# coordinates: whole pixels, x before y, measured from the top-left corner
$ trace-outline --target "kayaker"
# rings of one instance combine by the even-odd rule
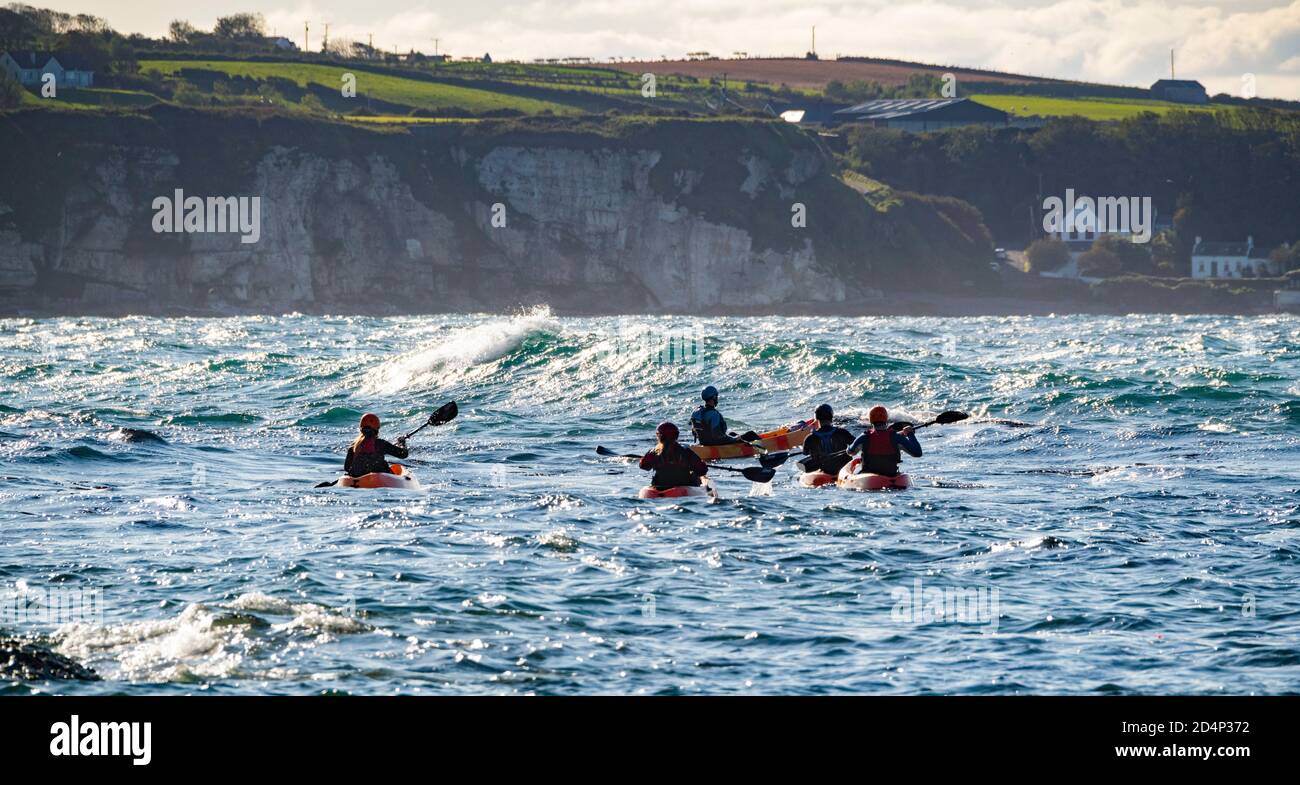
[[[679,428],[671,422],[663,422],[656,429],[658,444],[641,458],[639,465],[642,470],[653,471],[651,485],[660,490],[681,486],[699,486],[701,482],[700,478],[708,473],[708,467],[701,458],[678,442]]]
[[[855,440],[849,431],[833,426],[833,408],[828,404],[823,403],[816,408],[814,415],[819,427],[809,433],[803,444],[803,451],[808,457],[799,462],[807,473],[820,470],[828,474],[837,475],[841,468],[851,460],[846,451]]]
[[[700,396],[704,403],[691,414],[692,432],[698,444],[708,446],[732,444],[744,441],[748,442],[757,440],[759,435],[750,430],[738,438],[727,430],[726,420],[717,409],[719,393],[716,387],[710,385],[705,387]]]
[[[884,406],[876,406],[869,411],[868,418],[872,427],[856,440],[847,452],[851,455],[864,454],[860,472],[882,475],[892,477],[897,476],[903,451],[916,458],[922,457],[922,450],[912,427],[907,426],[896,432],[888,427],[888,413]]]
[[[398,437],[396,445],[378,437],[381,424],[378,415],[369,412],[360,419],[360,435],[349,448],[345,461],[344,471],[355,478],[371,473],[391,473],[391,468],[385,459],[386,454],[404,460],[409,454],[404,437]]]

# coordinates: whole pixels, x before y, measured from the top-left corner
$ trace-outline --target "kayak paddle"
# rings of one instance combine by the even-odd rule
[[[452,421],[458,414],[458,407],[456,401],[450,401],[442,406],[431,415],[427,421],[413,431],[403,436],[401,440],[408,440],[429,425],[437,426]],[[318,483],[314,488],[322,488],[334,486],[339,480],[335,480]]]
[[[774,469],[759,466],[749,467],[743,469],[724,466],[716,463],[710,463],[706,466],[739,473],[754,482],[763,483],[771,482],[776,473]],[[619,454],[602,446],[598,446],[595,451],[600,455],[608,457],[617,457],[638,460],[643,456],[630,454]]]
[[[934,419],[925,423],[910,426],[915,430],[937,424],[944,425],[953,423],[968,419],[970,415],[967,413],[949,410],[941,413]],[[900,431],[910,423],[900,422],[896,422],[890,425],[891,430]]]
[[[628,454],[619,454],[602,446],[597,446],[596,452],[600,455],[608,457],[618,457],[638,460],[643,456]]]
[[[403,438],[408,440],[421,430],[431,425],[436,426],[444,424],[454,419],[458,414],[458,407],[456,401],[451,401],[441,407],[431,415],[427,421],[413,431],[405,435]]]
[[[776,474],[775,469],[765,468],[760,466],[741,468],[736,468],[714,463],[710,463],[706,466],[733,472],[740,473],[752,482],[761,483],[770,483]]]

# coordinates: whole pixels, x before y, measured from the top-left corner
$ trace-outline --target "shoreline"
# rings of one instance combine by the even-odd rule
[[[387,317],[474,313],[509,315],[541,307],[547,307],[557,317],[663,316],[698,317],[839,317],[848,318],[890,316],[947,318],[1065,316],[1178,315],[1257,316],[1291,314],[1295,312],[1270,308],[1205,309],[1199,308],[1174,309],[1158,308],[1137,310],[1118,304],[1108,304],[1088,298],[1066,298],[1046,300],[1027,300],[1010,297],[965,297],[954,295],[931,294],[927,296],[832,303],[796,302],[756,306],[706,307],[694,310],[662,309],[654,311],[613,308],[576,308],[522,300],[508,307],[427,309],[391,308],[356,309],[353,304],[326,305],[314,304],[284,309],[197,308],[174,306],[141,308],[138,303],[116,307],[70,307],[50,306],[19,308],[0,303],[0,319],[107,318],[149,317],[160,318],[223,318],[289,315]]]

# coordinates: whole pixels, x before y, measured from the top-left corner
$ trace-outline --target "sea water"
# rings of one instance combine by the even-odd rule
[[[473,694],[494,693],[1274,693],[1300,689],[1300,318],[1184,316],[961,318],[560,318],[540,310],[508,316],[43,319],[0,322],[0,634],[24,636],[97,670],[102,682],[0,682],[0,692]],[[714,470],[722,500],[637,500],[648,477],[630,462],[597,456],[597,444],[622,453],[644,453],[660,420],[686,425],[704,384],[717,384],[731,429],[762,431],[806,418],[823,401],[856,433],[873,404],[914,423],[953,408],[971,419],[918,431],[925,455],[905,462],[913,490],[873,494],[799,487],[792,459],[768,487]],[[458,400],[459,418],[415,436],[409,461],[423,491],[314,489],[336,475],[362,412],[379,413],[388,439],[415,428],[442,402]]]

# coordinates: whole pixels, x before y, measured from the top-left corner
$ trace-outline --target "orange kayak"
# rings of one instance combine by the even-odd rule
[[[757,444],[769,451],[781,452],[800,447],[816,423],[812,419],[787,426],[765,433],[759,434]],[[708,461],[751,457],[757,454],[756,450],[747,443],[708,446],[702,445],[693,445],[689,448],[703,460]]]
[[[671,498],[698,497],[718,498],[717,492],[709,478],[702,478],[702,484],[698,486],[678,486],[662,489],[651,486],[646,486],[639,491],[638,497],[644,499]]]
[[[837,481],[838,487],[853,490],[865,490],[869,491],[893,489],[898,490],[905,490],[911,486],[909,475],[901,473],[893,476],[869,473],[859,473],[858,470],[862,462],[861,458],[855,458],[841,469]]]
[[[799,477],[800,484],[806,487],[820,487],[833,484],[837,481],[836,476],[827,473],[823,471],[817,470],[817,471],[801,473]]]
[[[398,488],[414,490],[420,489],[420,483],[407,468],[397,464],[391,465],[392,473],[370,473],[358,477],[344,476],[340,478],[337,484],[341,487],[364,488],[368,489],[381,488]]]

